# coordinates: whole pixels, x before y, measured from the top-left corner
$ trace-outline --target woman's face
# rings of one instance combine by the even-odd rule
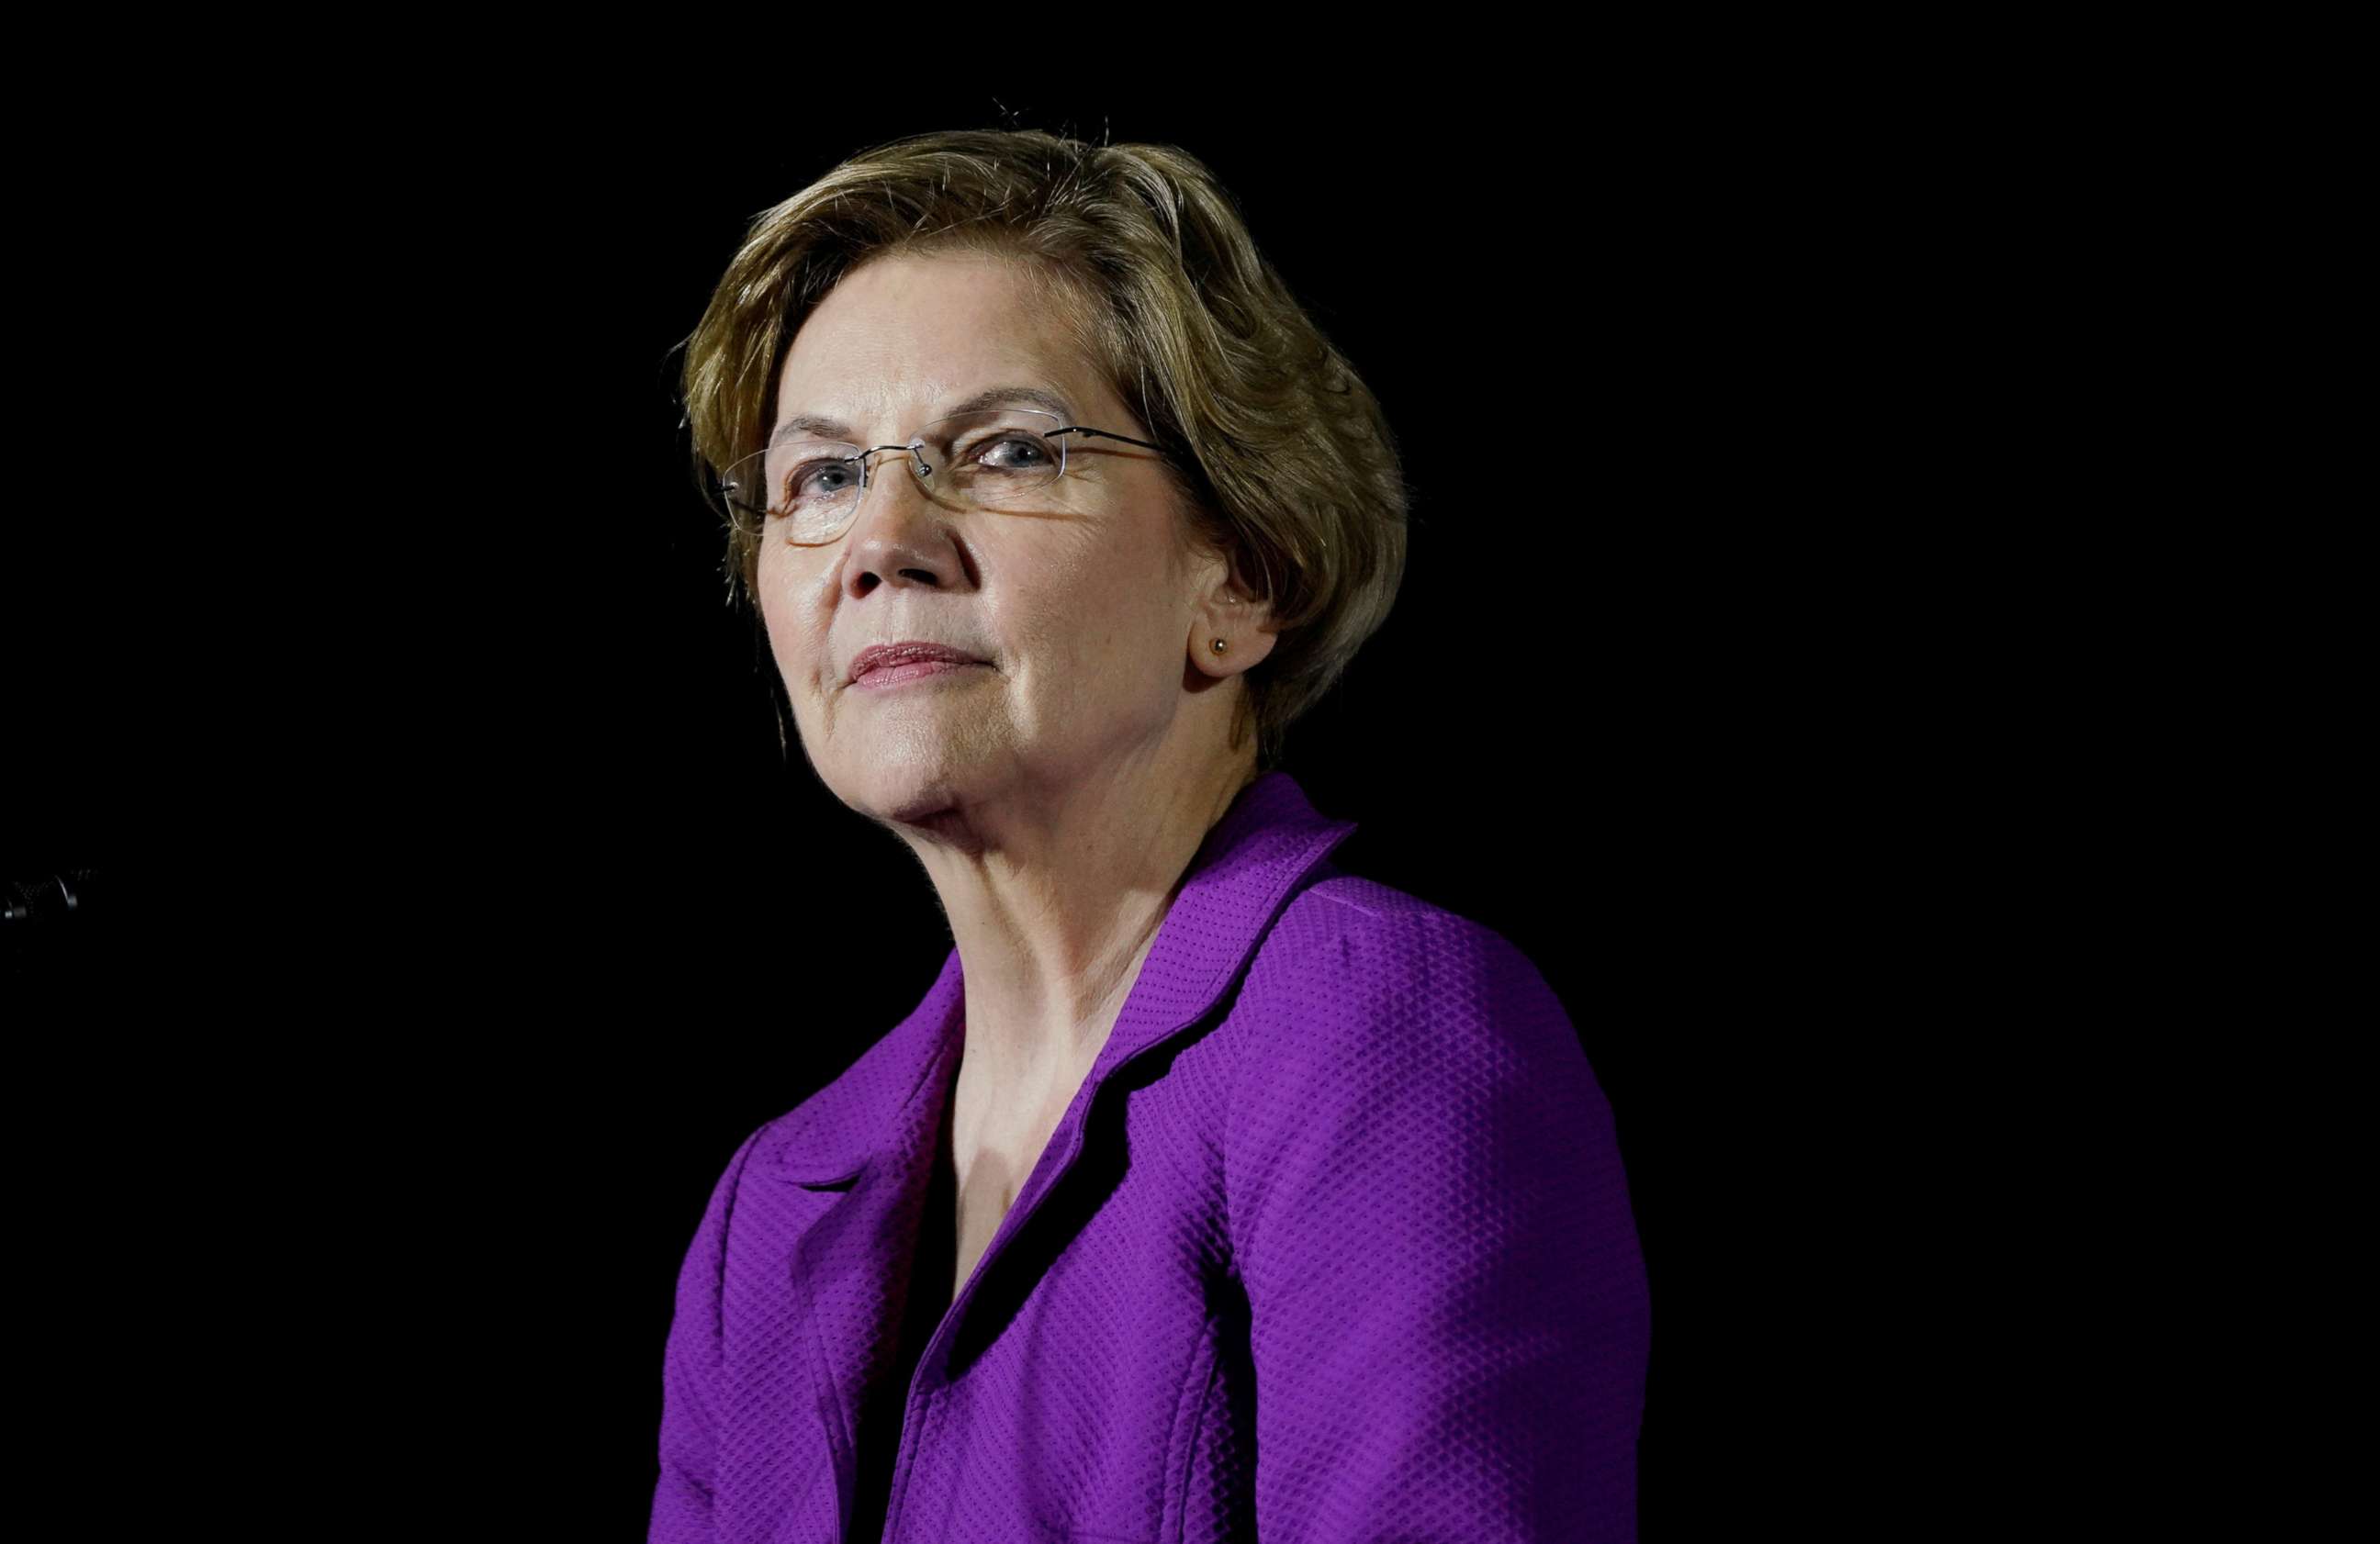
[[[778,519],[765,524],[758,569],[760,608],[808,758],[845,804],[880,819],[922,824],[994,799],[1050,803],[1180,752],[1187,686],[1221,682],[1185,679],[1202,606],[1227,571],[1221,559],[1188,555],[1178,547],[1176,497],[1151,451],[1109,440],[1067,435],[1066,471],[1025,510],[961,508],[917,478],[901,452],[873,455],[866,491],[847,530],[826,546],[793,546]],[[1107,388],[1016,266],[985,256],[883,258],[853,271],[814,308],[794,340],[780,374],[774,423],[807,414],[844,427],[825,436],[868,447],[904,444],[928,422],[990,387],[1029,386],[1057,395],[1069,411],[1063,420],[1147,440],[1149,430]],[[850,682],[852,661],[868,646],[915,640],[949,645],[985,661],[884,687]]]

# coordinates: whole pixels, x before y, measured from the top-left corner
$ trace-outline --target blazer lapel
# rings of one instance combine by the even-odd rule
[[[894,1363],[944,1115],[955,1080],[962,1015],[958,955],[951,952],[934,986],[912,1014],[784,1123],[783,1132],[759,1156],[784,1190],[783,1202],[808,1218],[784,1265],[789,1354],[776,1367],[782,1431],[820,1433],[823,1443],[804,1460],[786,1464],[779,1504],[790,1506],[832,1478],[839,1518],[848,1523],[857,1474],[856,1434],[872,1401],[890,1396],[894,1422],[905,1390],[889,1390],[885,1370]]]
[[[899,1331],[964,1041],[964,967],[954,947],[922,1003],[844,1074],[789,1117],[759,1158],[810,1215],[787,1261],[794,1335],[806,1345],[787,1348],[807,1369],[786,1369],[785,1387],[807,1393],[808,1411],[785,1410],[786,1430],[820,1429],[825,1443],[811,1464],[788,1466],[787,1500],[808,1490],[831,1470],[846,1520],[857,1466],[854,1434],[897,1355]],[[1287,773],[1271,772],[1245,789],[1196,852],[1105,1045],[965,1287],[945,1314],[916,1367],[915,1388],[929,1393],[949,1381],[953,1339],[979,1291],[1014,1239],[1081,1157],[1087,1118],[1105,1081],[1122,1066],[1202,1021],[1222,998],[1292,894],[1357,826],[1320,816]],[[905,1389],[892,1391],[891,1420],[901,1419]]]
[[[978,1262],[926,1348],[916,1369],[916,1388],[927,1393],[946,1385],[959,1361],[953,1354],[963,1333],[972,1347],[982,1342],[966,1322],[980,1294],[998,1289],[997,1303],[1014,1304],[1024,1284],[999,1281],[1006,1269],[1031,1270],[1065,1246],[1064,1236],[1035,1236],[1031,1249],[1002,1259],[1082,1157],[1087,1126],[1103,1086],[1120,1068],[1203,1022],[1223,998],[1291,896],[1357,826],[1319,815],[1287,773],[1273,772],[1249,785],[1208,834],[1191,862],[1107,1041]]]

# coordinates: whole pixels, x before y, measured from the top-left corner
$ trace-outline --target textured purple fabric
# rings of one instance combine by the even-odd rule
[[[814,1097],[751,1134],[726,1166],[685,1261],[664,1358],[664,1407],[649,1544],[815,1544],[862,1538],[901,1544],[1018,1544],[1032,1541],[1479,1544],[1634,1539],[1636,1450],[1649,1342],[1647,1286],[1609,1106],[1560,1005],[1530,960],[1494,931],[1330,864],[1328,855],[1355,826],[1319,816],[1285,772],[1246,788],[1200,847],[1104,1048],[963,1292],[943,1312],[907,1295],[919,1241],[941,1265],[919,1290],[948,1293],[947,1123],[964,1034],[962,967],[955,949],[918,1007]],[[862,1458],[882,1452],[888,1517],[866,1516]],[[927,1340],[904,1381],[904,1320]]]

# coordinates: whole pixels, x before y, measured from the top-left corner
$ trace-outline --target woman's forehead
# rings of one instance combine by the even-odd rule
[[[908,427],[927,416],[1002,404],[1037,408],[1074,424],[1115,416],[1109,393],[1062,311],[1040,298],[1042,293],[1018,264],[994,259],[941,257],[881,259],[851,273],[821,300],[798,331],[780,369],[771,432],[794,427],[831,438],[855,440]]]

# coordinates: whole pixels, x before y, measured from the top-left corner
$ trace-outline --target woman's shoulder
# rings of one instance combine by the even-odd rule
[[[1535,964],[1517,945],[1488,924],[1389,885],[1326,864],[1318,878],[1299,889],[1269,930],[1257,952],[1257,960],[1281,969],[1412,972],[1450,965],[1504,973],[1518,972],[1543,981]]]
[[[1405,1177],[1404,1194],[1452,1217],[1511,1197],[1516,1175],[1561,1185],[1609,1172],[1611,1113],[1573,1023],[1542,971],[1523,949],[1488,923],[1372,880],[1335,874],[1304,888],[1282,910],[1252,963],[1230,1018],[1230,1078],[1222,1143],[1228,1177],[1244,1215],[1257,1217],[1285,1194],[1312,1199],[1342,1169]]]
[[[1243,1007],[1291,1026],[1284,1044],[1319,1037],[1342,1050],[1390,1045],[1415,1051],[1465,1040],[1565,1061],[1580,1053],[1578,1037],[1558,996],[1535,961],[1508,937],[1488,923],[1372,879],[1330,867],[1293,896],[1261,941],[1243,986]]]

